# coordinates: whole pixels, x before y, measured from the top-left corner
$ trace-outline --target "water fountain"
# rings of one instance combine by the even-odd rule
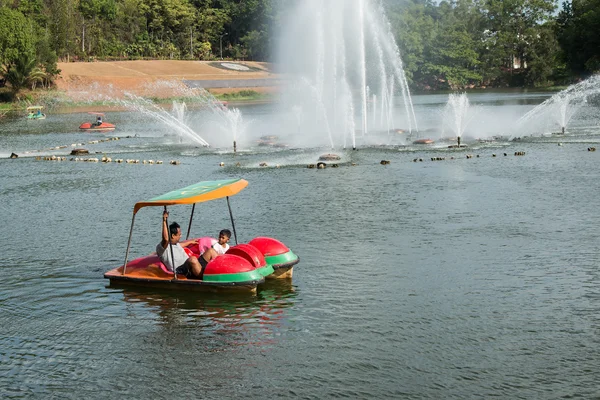
[[[333,0],[325,2],[318,0],[297,1],[296,9],[287,11],[290,20],[283,23],[284,30],[280,36],[281,43],[278,56],[278,64],[283,72],[289,75],[291,84],[282,90],[282,112],[289,115],[288,126],[301,126],[301,137],[297,137],[298,145],[345,147],[348,143],[356,149],[357,135],[367,144],[370,135],[384,133],[389,136],[395,130],[394,99],[395,91],[398,87],[404,101],[404,122],[409,132],[417,129],[416,120],[399,50],[382,7],[373,0],[359,0],[352,2],[345,0]],[[302,121],[297,123],[298,109],[302,110]]]
[[[177,80],[162,80],[150,82],[140,88],[139,92],[144,94],[134,94],[118,90],[111,86],[107,87],[94,86],[90,88],[84,85],[77,86],[73,84],[68,97],[57,99],[66,108],[73,102],[95,104],[101,102],[103,106],[122,108],[130,111],[134,111],[150,120],[157,121],[166,126],[170,135],[177,135],[180,142],[188,142],[206,147],[223,146],[233,146],[235,151],[240,139],[245,134],[249,121],[245,121],[240,110],[236,108],[229,108],[205,89],[199,88],[191,88]],[[170,111],[158,102],[150,99],[164,98],[164,92],[177,99],[172,101],[172,106]]]
[[[557,111],[554,115],[558,117],[556,120],[561,130],[561,134],[565,134],[566,127],[570,120],[586,101],[584,97],[577,97],[567,93],[562,96],[562,97],[556,104]]]
[[[236,108],[229,108],[204,89],[194,88],[180,89],[181,98],[186,100],[173,100],[171,112],[169,112],[158,104],[149,99],[127,93],[124,99],[116,100],[119,104],[130,110],[136,111],[162,123],[180,137],[180,141],[186,140],[206,147],[211,146],[227,146],[233,144],[233,150],[237,152],[237,145],[240,139],[244,134],[250,121],[245,121],[240,110]],[[202,118],[202,125],[196,129],[191,128],[192,123],[188,120],[191,110]],[[210,138],[210,142],[203,137]]]
[[[245,132],[250,121],[245,121],[241,111],[237,108],[225,108],[223,107],[218,110],[214,110],[215,114],[219,116],[220,120],[219,128],[225,135],[229,134],[232,136],[233,148],[235,154],[237,151],[237,143],[239,139]]]
[[[463,135],[467,126],[474,116],[466,93],[454,94],[455,93],[449,95],[449,97],[443,112],[443,125],[444,129],[448,128],[457,139],[457,144],[448,146],[450,148],[454,148],[467,147],[463,144],[461,144],[461,138]]]
[[[553,125],[550,128],[554,134],[557,124],[561,134],[565,134],[567,127],[575,114],[577,114],[587,103],[590,96],[596,95],[600,94],[600,75],[595,75],[585,80],[570,86],[566,89],[554,95],[531,110],[517,121],[517,126],[519,130],[530,131],[534,133],[545,133],[538,130],[541,129],[548,129],[548,121]]]
[[[186,112],[187,108],[186,103],[182,101],[173,100],[172,107],[172,112],[180,123],[182,124],[186,124],[185,119]],[[182,139],[180,135],[180,142],[182,142]]]
[[[193,143],[196,143],[207,148],[210,144],[184,122],[185,103],[178,103],[177,107],[174,102],[174,108],[179,115],[174,115],[151,100],[133,94],[129,94],[123,99],[118,99],[117,102],[129,110],[136,111],[143,115],[153,119],[159,121],[169,128],[171,131],[179,136],[180,140],[187,139]]]
[[[194,110],[201,114],[203,122],[201,128],[204,137],[210,138],[211,146],[227,146],[232,144],[234,154],[237,150],[237,145],[241,139],[246,139],[245,135],[248,127],[251,121],[244,119],[243,115],[240,109],[227,107],[227,105],[216,98],[206,90],[199,88],[187,88],[180,93],[188,102]],[[187,126],[187,121],[185,121],[185,116],[188,112],[189,107],[185,107],[179,106],[174,112],[180,122]]]
[[[187,104],[183,101],[181,101],[173,100],[172,107],[172,111],[173,113],[180,122],[184,123],[185,121],[185,115],[187,108]]]

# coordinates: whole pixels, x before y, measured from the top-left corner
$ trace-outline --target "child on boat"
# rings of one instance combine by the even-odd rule
[[[219,255],[224,254],[226,253],[230,246],[229,246],[228,242],[231,236],[231,231],[227,229],[224,229],[219,232],[219,235],[218,242],[213,245],[212,247]]]

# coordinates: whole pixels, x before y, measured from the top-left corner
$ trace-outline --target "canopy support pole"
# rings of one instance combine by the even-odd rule
[[[171,235],[168,222],[168,218],[166,218],[164,222],[167,225],[168,242],[171,255],[171,260],[174,277],[174,280],[177,280],[176,266],[174,264],[174,259],[173,246],[171,242]],[[164,209],[164,211],[167,212],[167,208],[165,204]]]
[[[132,219],[129,236],[126,252],[122,275],[125,275],[128,259],[128,258],[130,247],[132,236],[133,229],[135,217],[135,213],[134,212]]]
[[[236,231],[234,221],[232,212],[230,204],[229,196],[226,197],[230,216],[234,237],[237,246],[238,243]]]
[[[187,240],[189,239],[192,223],[195,207],[196,203],[194,203],[192,207],[192,209],[189,222],[188,229],[186,237],[186,241]]]

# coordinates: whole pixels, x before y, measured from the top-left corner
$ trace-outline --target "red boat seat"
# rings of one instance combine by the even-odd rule
[[[262,253],[255,247],[249,244],[240,244],[230,247],[226,254],[231,254],[239,256],[245,259],[249,262],[256,268],[260,268],[266,265],[265,259]]]
[[[162,270],[166,273],[170,275],[173,275],[173,272],[168,270],[167,268],[162,261],[158,261],[158,263],[157,263],[161,270]]]
[[[284,254],[290,251],[288,247],[281,242],[275,239],[268,237],[256,237],[247,243],[257,248],[265,257],[270,256],[274,256]]]
[[[244,258],[236,255],[226,253],[215,258],[208,263],[204,272],[204,275],[230,274],[248,272],[255,269],[254,265]]]
[[[136,269],[144,269],[153,264],[157,265],[161,270],[168,274],[174,274],[168,270],[164,264],[156,254],[153,254],[148,256],[139,258],[140,259],[131,260],[127,265],[127,270],[130,271]]]

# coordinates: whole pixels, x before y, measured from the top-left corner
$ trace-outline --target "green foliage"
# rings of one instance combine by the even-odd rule
[[[22,13],[16,10],[12,10],[8,8],[0,8],[0,65],[6,65],[14,63],[22,54],[35,55],[35,42],[34,33],[30,24]]]
[[[13,91],[8,88],[4,87],[1,87],[0,90],[0,108],[5,108],[7,107],[1,104],[1,103],[5,103],[12,102],[14,98],[14,95]]]
[[[36,12],[41,10],[41,3],[34,1],[20,3],[20,9],[33,16],[28,19],[22,12],[4,7],[0,8],[0,65],[2,78],[11,84],[12,89],[16,94],[22,87],[29,86],[35,88],[38,84],[44,86],[52,84],[54,77],[58,74],[56,53],[52,49],[48,32],[37,24],[37,20],[45,24],[46,18],[37,16]]]
[[[201,60],[210,60],[212,59],[211,46],[210,42],[203,42],[198,44],[197,43],[195,50],[195,55]]]
[[[540,27],[536,36],[532,40],[527,49],[526,56],[528,63],[528,70],[525,79],[526,86],[548,86],[555,83],[553,82],[562,80],[560,76],[560,71],[564,69],[564,65],[561,61],[561,50],[556,37],[554,33],[555,29],[552,22]]]
[[[237,100],[259,100],[271,97],[271,95],[267,93],[260,93],[256,91],[250,90],[239,90],[241,91],[228,93],[217,95],[216,97],[222,100],[234,101]]]
[[[248,33],[247,35],[243,36],[240,40],[243,45],[248,51],[247,55],[250,59],[257,60],[262,60],[266,58],[269,54],[269,50],[267,46],[269,42],[267,37],[266,32],[261,32],[254,30]]]
[[[442,1],[437,4],[427,0],[407,0],[402,6],[389,4],[389,15],[405,64],[405,70],[410,83],[417,88],[444,89],[459,89],[467,87],[515,85],[539,86],[563,79],[565,67],[558,57],[561,53],[552,24],[555,0],[466,0]],[[600,0],[574,0],[579,1],[594,1],[600,4]],[[582,66],[587,61],[581,61]]]
[[[38,83],[43,83],[47,75],[36,65],[36,61],[35,57],[27,53],[23,53],[12,63],[5,65],[3,69],[2,74],[11,87],[15,94],[25,87],[31,87],[33,90]]]
[[[600,38],[598,34],[600,31],[600,0],[573,0],[571,3],[567,2],[563,3],[563,10],[558,14],[556,29],[558,40],[564,52],[564,60],[571,70],[576,74],[587,74],[600,71]]]
[[[289,0],[0,0],[0,64],[5,72],[11,69],[24,67],[22,56],[35,59],[35,66],[44,74],[41,78],[25,84],[51,85],[57,73],[56,60],[127,59],[165,58],[212,60],[221,56],[232,59],[271,61],[273,42],[282,15],[290,4]],[[556,82],[565,82],[569,76],[593,73],[600,69],[600,0],[575,0],[564,2],[561,13],[553,14],[557,0],[379,0],[385,9],[401,53],[407,78],[413,89],[459,89],[477,86],[499,86],[515,84],[531,86],[550,85]]]
[[[434,46],[434,50],[432,56],[432,62],[429,68],[432,74],[440,81],[447,82],[447,88],[454,89],[463,89],[469,86],[478,85],[482,78],[481,74],[477,72],[477,68],[480,63],[477,52],[475,50],[476,45],[467,32],[457,30],[455,31],[442,31],[436,41]]]

